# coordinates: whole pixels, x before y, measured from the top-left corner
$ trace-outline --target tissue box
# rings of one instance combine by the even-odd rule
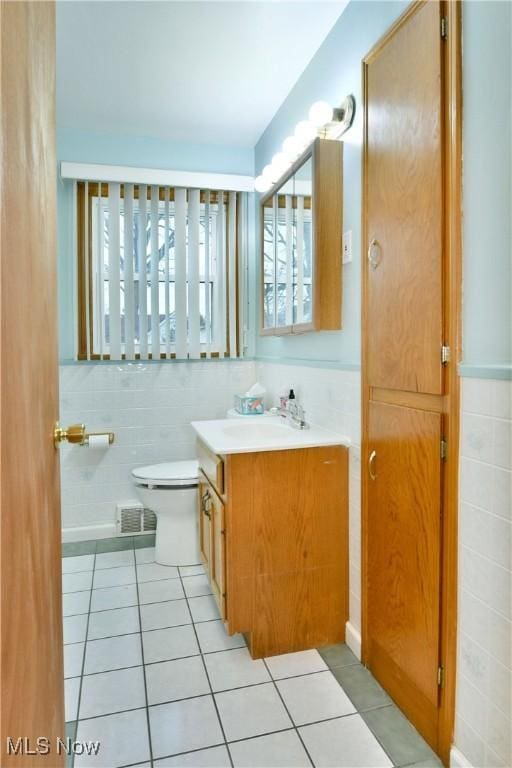
[[[241,415],[255,415],[264,413],[264,401],[262,396],[245,396],[235,395],[235,408]]]

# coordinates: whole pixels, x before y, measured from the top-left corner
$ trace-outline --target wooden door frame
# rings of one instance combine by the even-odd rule
[[[445,343],[451,348],[451,359],[444,371],[443,421],[445,438],[448,444],[448,454],[442,468],[441,614],[440,619],[440,663],[444,669],[444,684],[441,689],[437,737],[437,751],[445,765],[449,765],[449,757],[453,739],[455,707],[457,622],[458,503],[460,393],[457,366],[461,356],[461,301],[462,267],[461,240],[462,131],[462,0],[445,0],[441,2],[442,15],[447,19],[447,37],[443,42],[442,62],[443,82],[443,198],[444,216],[443,239],[443,303]],[[428,0],[415,0],[364,58],[362,64],[362,90],[364,103],[362,173],[363,181],[361,257],[362,269],[362,462],[365,466],[368,453],[369,387],[367,376],[367,290],[368,286],[367,247],[367,120],[367,64]],[[368,473],[362,468],[362,659],[364,664],[367,657],[368,602],[367,597],[368,507]]]

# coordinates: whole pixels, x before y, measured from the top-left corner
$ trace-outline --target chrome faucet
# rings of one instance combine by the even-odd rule
[[[310,428],[305,419],[305,412],[302,406],[296,400],[289,400],[287,407],[277,407],[271,409],[271,413],[274,413],[286,419],[292,428],[301,429],[301,430]]]
[[[288,408],[290,416],[291,426],[298,429],[305,429],[309,428],[309,424],[305,421],[305,413],[304,408],[295,400],[293,400],[288,402]]]

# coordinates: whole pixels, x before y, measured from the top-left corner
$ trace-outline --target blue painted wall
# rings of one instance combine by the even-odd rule
[[[353,93],[357,103],[356,121],[346,138],[344,157],[344,230],[353,232],[353,262],[344,267],[343,330],[280,338],[263,338],[258,335],[258,280],[257,207],[251,207],[250,238],[256,244],[250,259],[250,352],[256,350],[257,357],[356,368],[360,363],[360,246],[362,118],[361,111],[361,59],[407,6],[407,0],[383,2],[356,2],[352,0],[272,120],[254,148],[174,143],[141,137],[126,137],[58,131],[58,159],[63,160],[248,174],[259,173],[299,120],[305,117],[312,102],[322,98],[336,105],[348,93]],[[463,332],[464,358],[462,374],[509,376],[512,364],[512,229],[511,225],[512,195],[511,185],[512,143],[512,4],[505,2],[475,0],[464,4],[463,38],[464,136],[464,281]],[[59,182],[58,205],[60,358],[71,359],[74,351],[75,267],[71,237],[72,206],[71,183]]]
[[[463,179],[463,206],[464,210],[463,241],[464,274],[463,287],[463,324],[464,368],[477,374],[480,366],[512,365],[512,194],[511,185],[512,163],[512,4],[508,2],[466,2],[464,6],[463,29],[463,48],[464,56],[463,79],[464,112],[463,129],[464,168]]]
[[[257,174],[280,147],[283,140],[292,133],[297,122],[306,118],[309,108],[314,101],[323,99],[336,106],[351,92],[356,98],[356,115],[353,127],[345,137],[344,152],[344,200],[343,205],[344,231],[352,230],[353,261],[343,267],[343,330],[339,332],[322,332],[293,337],[258,337],[256,344],[257,356],[270,359],[315,360],[350,368],[360,366],[360,302],[361,191],[362,114],[361,107],[361,60],[407,6],[407,2],[396,1],[392,2],[351,2],[309,64],[263,134],[255,148],[255,166]]]
[[[505,2],[464,2],[463,31],[464,148],[464,247],[463,364],[460,369],[462,374],[509,377],[512,363],[512,251],[511,210],[512,120],[512,4]],[[304,119],[311,104],[319,98],[337,105],[347,93],[354,93],[358,105],[355,124],[346,138],[344,157],[344,231],[352,230],[354,261],[344,267],[343,331],[282,338],[257,337],[257,355],[264,358],[329,361],[350,367],[360,362],[360,312],[361,118],[361,59],[404,9],[407,2],[356,2],[352,1],[338,21],[269,125],[255,148],[255,169],[258,174],[300,119]]]
[[[105,134],[95,134],[59,129],[57,135],[57,156],[59,161],[67,161],[136,166],[151,168],[254,175],[254,152],[252,147],[176,143],[145,137],[116,136]],[[59,180],[57,200],[58,216],[58,273],[59,307],[59,353],[61,361],[72,360],[75,352],[76,280],[76,267],[72,236],[73,206],[72,182]],[[254,219],[251,214],[250,228],[254,232]]]

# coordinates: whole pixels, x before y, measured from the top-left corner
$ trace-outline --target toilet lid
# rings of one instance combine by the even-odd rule
[[[136,468],[132,471],[132,475],[139,484],[146,484],[163,486],[182,485],[190,485],[197,483],[198,475],[198,464],[197,460],[187,460],[185,461],[168,462],[142,467]]]

